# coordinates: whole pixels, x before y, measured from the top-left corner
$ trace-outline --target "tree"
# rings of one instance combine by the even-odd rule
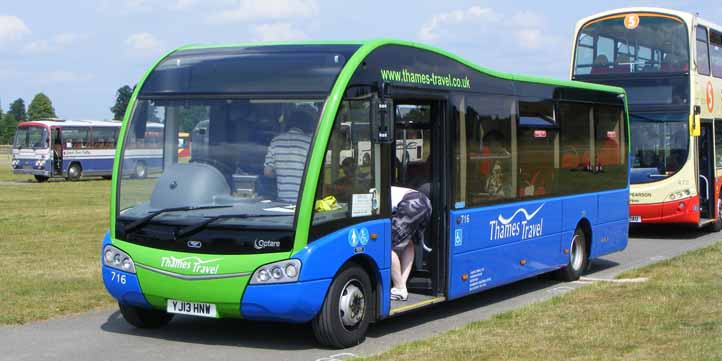
[[[0,138],[0,143],[7,144],[12,143],[17,125],[17,121],[12,113],[8,113],[3,117],[2,122],[2,131],[1,129],[2,138]]]
[[[46,95],[42,93],[37,93],[31,102],[28,108],[27,115],[30,120],[35,120],[43,118],[55,118],[57,117],[51,101]]]
[[[8,113],[12,113],[17,122],[24,121],[27,119],[25,104],[23,98],[18,98],[10,104],[10,107]]]
[[[114,119],[119,120],[123,119],[131,97],[133,90],[129,85],[125,85],[117,90],[116,95],[116,101],[113,107],[109,108],[114,115]]]

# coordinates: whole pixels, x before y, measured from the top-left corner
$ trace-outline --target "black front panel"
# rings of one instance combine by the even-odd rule
[[[128,242],[143,246],[160,249],[183,252],[190,252],[208,254],[251,254],[270,253],[288,251],[292,249],[294,232],[290,231],[279,231],[252,229],[211,228],[207,229],[185,239],[176,239],[173,234],[188,225],[174,225],[152,224],[126,235],[122,239]],[[119,231],[123,226],[123,222],[119,220],[118,225]]]
[[[353,45],[297,46],[276,46],[242,47],[184,50],[173,53],[159,64],[144,83],[140,93],[144,96],[155,94],[225,94],[310,93],[325,93],[329,92],[339,72],[359,46]]]

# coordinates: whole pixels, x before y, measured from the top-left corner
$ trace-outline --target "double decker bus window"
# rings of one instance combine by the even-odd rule
[[[698,73],[702,75],[710,75],[710,66],[708,45],[707,30],[704,26],[698,26],[696,33],[696,44],[697,52],[696,57],[697,61]]]
[[[711,70],[712,74],[716,77],[722,77],[722,33],[714,31],[710,31],[710,35],[709,50]]]
[[[683,72],[689,70],[687,32],[683,22],[676,18],[651,15],[640,16],[639,24],[632,28],[625,27],[625,15],[617,15],[598,21],[590,22],[581,29],[577,42],[574,75],[589,75],[615,73],[664,72]]]

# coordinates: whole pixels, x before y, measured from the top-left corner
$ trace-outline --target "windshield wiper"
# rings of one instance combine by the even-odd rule
[[[222,206],[189,206],[166,208],[155,211],[124,226],[123,231],[126,234],[131,231],[143,226],[149,222],[155,217],[164,213],[179,211],[188,211],[208,209],[225,208],[233,207],[230,205],[226,205]]]
[[[193,225],[183,228],[179,230],[173,235],[176,240],[181,240],[199,232],[210,224],[219,220],[224,219],[238,219],[255,218],[278,217],[283,217],[292,216],[292,214],[226,214],[210,217],[203,221]]]

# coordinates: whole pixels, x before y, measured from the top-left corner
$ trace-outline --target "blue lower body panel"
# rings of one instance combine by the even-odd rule
[[[150,309],[152,308],[143,295],[137,278],[135,274],[128,273],[105,266],[102,267],[103,282],[108,292],[121,303]]]
[[[331,282],[331,279],[282,284],[258,285],[247,285],[241,304],[241,314],[243,318],[254,320],[273,321],[293,323],[304,323],[310,321],[320,310]]]

